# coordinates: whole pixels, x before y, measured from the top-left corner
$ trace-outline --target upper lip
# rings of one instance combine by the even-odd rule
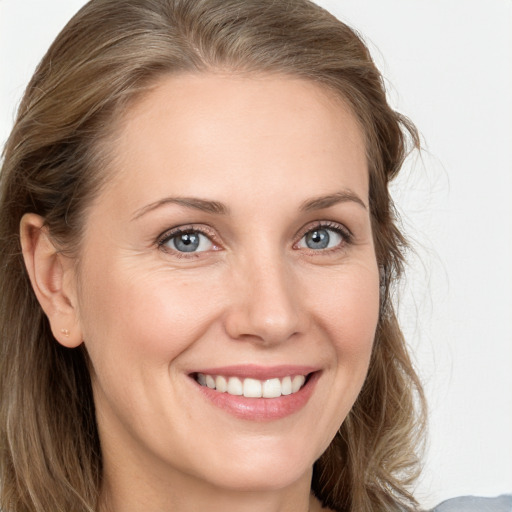
[[[258,380],[266,380],[274,378],[283,378],[289,376],[303,375],[305,376],[320,369],[317,367],[302,365],[293,365],[288,364],[284,365],[269,366],[251,365],[234,365],[211,368],[204,368],[195,370],[192,374],[202,373],[202,374],[215,376],[219,375],[232,377],[245,378],[250,378]]]

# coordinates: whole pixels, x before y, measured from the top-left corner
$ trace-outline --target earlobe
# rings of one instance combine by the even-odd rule
[[[78,319],[76,295],[76,290],[72,260],[60,253],[52,242],[42,217],[35,214],[24,214],[20,224],[20,234],[21,244],[25,265],[35,294],[41,306],[49,320],[53,335],[58,342],[64,346],[71,348],[79,346],[82,342],[82,335]]]

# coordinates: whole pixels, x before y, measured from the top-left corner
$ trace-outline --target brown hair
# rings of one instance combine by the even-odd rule
[[[67,349],[56,343],[28,280],[20,249],[19,226],[23,213],[32,212],[43,216],[50,234],[64,248],[77,250],[86,209],[108,175],[102,172],[108,153],[102,145],[111,126],[131,101],[164,74],[192,71],[268,72],[289,74],[322,84],[343,98],[357,115],[366,137],[370,179],[369,197],[377,259],[382,271],[381,308],[369,373],[358,399],[325,454],[315,463],[312,490],[325,505],[339,511],[413,510],[416,503],[408,488],[418,471],[417,450],[424,424],[424,400],[421,385],[413,368],[390,301],[393,286],[402,270],[405,241],[398,229],[388,185],[400,169],[410,144],[419,147],[417,133],[411,123],[388,106],[382,78],[372,61],[368,49],[353,30],[307,0],[92,0],[75,15],[52,45],[29,84],[5,149],[0,185],[0,358],[0,506],[4,512],[40,511],[95,511],[101,482],[102,463],[85,348]]]

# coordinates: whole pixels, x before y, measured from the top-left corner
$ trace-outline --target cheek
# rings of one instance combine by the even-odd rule
[[[103,361],[115,362],[119,367],[119,362],[131,360],[135,366],[142,359],[165,367],[180,354],[185,351],[201,336],[211,323],[216,314],[214,297],[205,290],[206,286],[204,280],[184,279],[171,271],[155,270],[132,272],[118,268],[109,272],[106,265],[105,270],[97,269],[88,273],[88,282],[84,283],[81,311],[85,343],[93,361],[102,366]]]
[[[357,398],[366,378],[379,316],[379,276],[377,264],[370,257],[360,263],[348,264],[342,268],[334,269],[330,276],[324,276],[324,280],[320,282],[320,274],[315,281],[318,285],[323,282],[323,287],[317,287],[316,295],[311,288],[308,295],[315,298],[310,307],[315,307],[316,324],[321,330],[318,337],[328,341],[321,347],[326,359],[325,386],[322,390],[324,400],[319,402],[315,415],[318,423],[326,426],[323,432],[319,433],[321,437],[320,448],[325,450],[342,424]]]
[[[322,323],[329,334],[334,348],[341,357],[340,363],[350,365],[357,362],[371,351],[379,315],[379,275],[376,263],[371,261],[367,264],[358,264],[346,269],[341,270],[326,283],[324,287],[328,290],[320,302],[319,313],[322,317]]]

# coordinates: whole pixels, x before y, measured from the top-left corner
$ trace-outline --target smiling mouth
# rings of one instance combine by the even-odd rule
[[[281,378],[272,378],[264,380],[260,380],[252,378],[241,378],[232,376],[212,375],[200,373],[195,373],[194,378],[201,386],[206,387],[221,393],[225,393],[234,396],[243,396],[249,398],[277,398],[283,396],[293,395],[302,389],[306,382],[309,375],[292,375]]]

